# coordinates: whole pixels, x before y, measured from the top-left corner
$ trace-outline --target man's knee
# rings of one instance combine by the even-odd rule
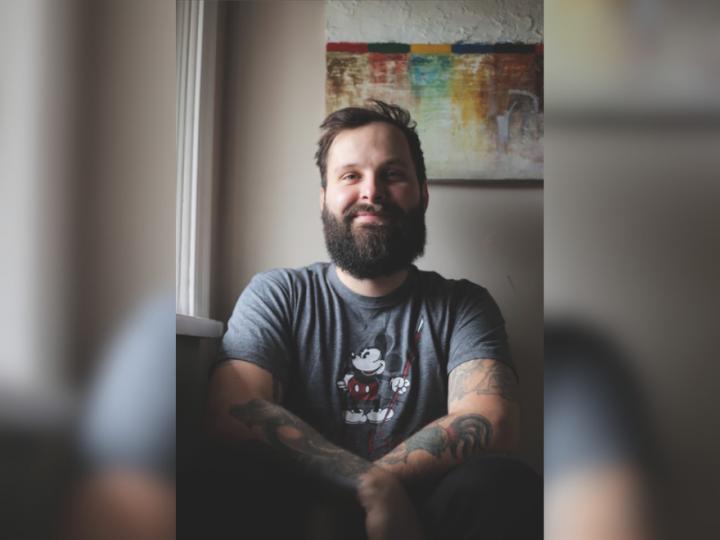
[[[443,479],[438,487],[447,485],[446,489],[455,490],[462,490],[480,496],[487,492],[495,497],[499,494],[517,495],[521,492],[526,493],[543,490],[541,476],[526,464],[519,460],[500,456],[486,456],[468,461],[451,470]]]
[[[435,530],[454,528],[457,538],[471,538],[475,534],[482,534],[484,538],[540,538],[542,534],[542,477],[531,468],[519,460],[497,456],[487,456],[469,461],[451,470],[439,483],[426,503],[426,510]]]

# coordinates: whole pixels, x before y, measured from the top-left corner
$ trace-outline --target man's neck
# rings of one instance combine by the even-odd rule
[[[335,266],[338,277],[342,283],[355,293],[363,296],[372,297],[380,297],[391,293],[403,284],[409,273],[407,269],[401,270],[389,275],[375,278],[361,279],[354,277],[339,267]]]

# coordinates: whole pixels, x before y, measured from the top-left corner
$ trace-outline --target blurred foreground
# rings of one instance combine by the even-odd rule
[[[174,538],[175,367],[174,358],[175,67],[174,2],[28,1],[0,0],[0,159],[4,173],[0,182],[1,261],[0,354],[0,537],[9,539],[88,538]]]
[[[720,296],[720,226],[718,215],[720,191],[720,3],[707,1],[629,0],[611,2],[546,1],[545,268],[546,347],[545,354],[545,479],[546,539],[581,539],[709,538],[720,532],[715,492],[720,482],[717,389],[718,320],[716,304]]]

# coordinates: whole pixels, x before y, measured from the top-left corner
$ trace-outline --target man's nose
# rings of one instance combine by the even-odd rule
[[[372,203],[383,202],[386,198],[385,185],[380,176],[371,172],[370,174],[366,175],[361,186],[361,199],[368,202]]]

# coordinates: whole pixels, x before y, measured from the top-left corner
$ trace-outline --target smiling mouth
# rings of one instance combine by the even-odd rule
[[[365,375],[371,375],[373,374],[378,370],[376,369],[368,371],[362,370],[360,371]]]
[[[374,221],[385,221],[389,220],[389,215],[382,213],[360,212],[354,216],[353,220],[373,222]]]

